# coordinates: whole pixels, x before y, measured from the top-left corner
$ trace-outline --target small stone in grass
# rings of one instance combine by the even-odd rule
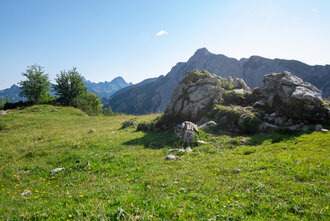
[[[32,194],[30,190],[27,190],[23,191],[20,195],[20,196],[24,196],[30,194]]]
[[[55,174],[57,172],[62,171],[65,169],[63,168],[55,168],[57,169],[53,169],[51,172],[51,175]]]
[[[181,149],[175,148],[173,149],[168,150],[171,152],[185,152],[185,149]]]
[[[326,129],[321,129],[322,134],[323,133],[327,133],[329,131]]]
[[[88,160],[84,166],[84,169],[88,168],[90,165],[89,161]]]
[[[170,154],[166,156],[165,160],[180,160],[181,158],[172,154]]]
[[[236,167],[233,171],[234,174],[241,173],[241,170],[237,168]]]
[[[197,140],[197,143],[201,145],[206,144],[208,143],[202,140]]]
[[[90,129],[88,133],[95,133],[97,131],[94,129]]]

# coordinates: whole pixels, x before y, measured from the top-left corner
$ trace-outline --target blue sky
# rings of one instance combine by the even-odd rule
[[[280,58],[300,60],[309,64],[330,64],[330,1],[274,0],[166,0],[122,0],[118,1],[98,0],[0,0],[0,90],[22,79],[21,73],[29,66],[36,63],[44,67],[52,80],[62,70],[76,67],[86,78],[95,82],[109,80],[121,75],[127,81],[136,83],[146,78],[164,75],[179,61],[186,61],[198,48],[207,47],[211,52],[237,58],[248,57],[252,55],[258,55],[271,58]]]

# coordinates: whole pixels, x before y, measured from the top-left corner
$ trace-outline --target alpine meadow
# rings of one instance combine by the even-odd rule
[[[199,1],[181,0],[158,1],[146,0],[136,1],[76,0],[39,1],[0,0],[0,211],[0,220],[171,220],[224,220],[228,221],[245,220],[330,220],[330,53],[330,13],[330,3],[323,0],[291,1],[277,0]]]

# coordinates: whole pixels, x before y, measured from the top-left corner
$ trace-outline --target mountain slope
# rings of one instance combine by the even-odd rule
[[[3,90],[0,90],[0,99],[6,99],[7,95],[9,98],[10,102],[16,102],[22,100],[24,100],[24,98],[19,96],[20,91],[20,87],[15,84],[14,83],[11,87]]]
[[[186,62],[181,62],[176,64],[165,77],[162,76],[147,84],[140,85],[139,87],[129,86],[123,91],[119,91],[109,98],[105,106],[111,106],[114,111],[132,114],[143,114],[163,112],[169,103],[175,88],[187,72],[197,69],[201,70],[205,69],[222,77],[229,76],[243,78],[251,88],[257,87],[262,85],[263,76],[271,72],[279,72],[288,71],[306,81],[311,83],[323,91],[323,96],[330,96],[330,65],[320,66],[322,65],[311,66],[295,60],[273,59],[269,59],[257,56],[253,56],[248,59],[244,58],[239,60],[221,55],[212,54],[205,48],[197,50],[193,56]]]

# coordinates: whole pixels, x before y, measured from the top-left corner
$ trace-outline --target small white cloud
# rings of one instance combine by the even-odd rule
[[[164,30],[159,31],[157,34],[156,32],[156,36],[168,35],[168,32]]]
[[[310,10],[314,13],[318,13],[319,12],[317,8],[313,8]]]

